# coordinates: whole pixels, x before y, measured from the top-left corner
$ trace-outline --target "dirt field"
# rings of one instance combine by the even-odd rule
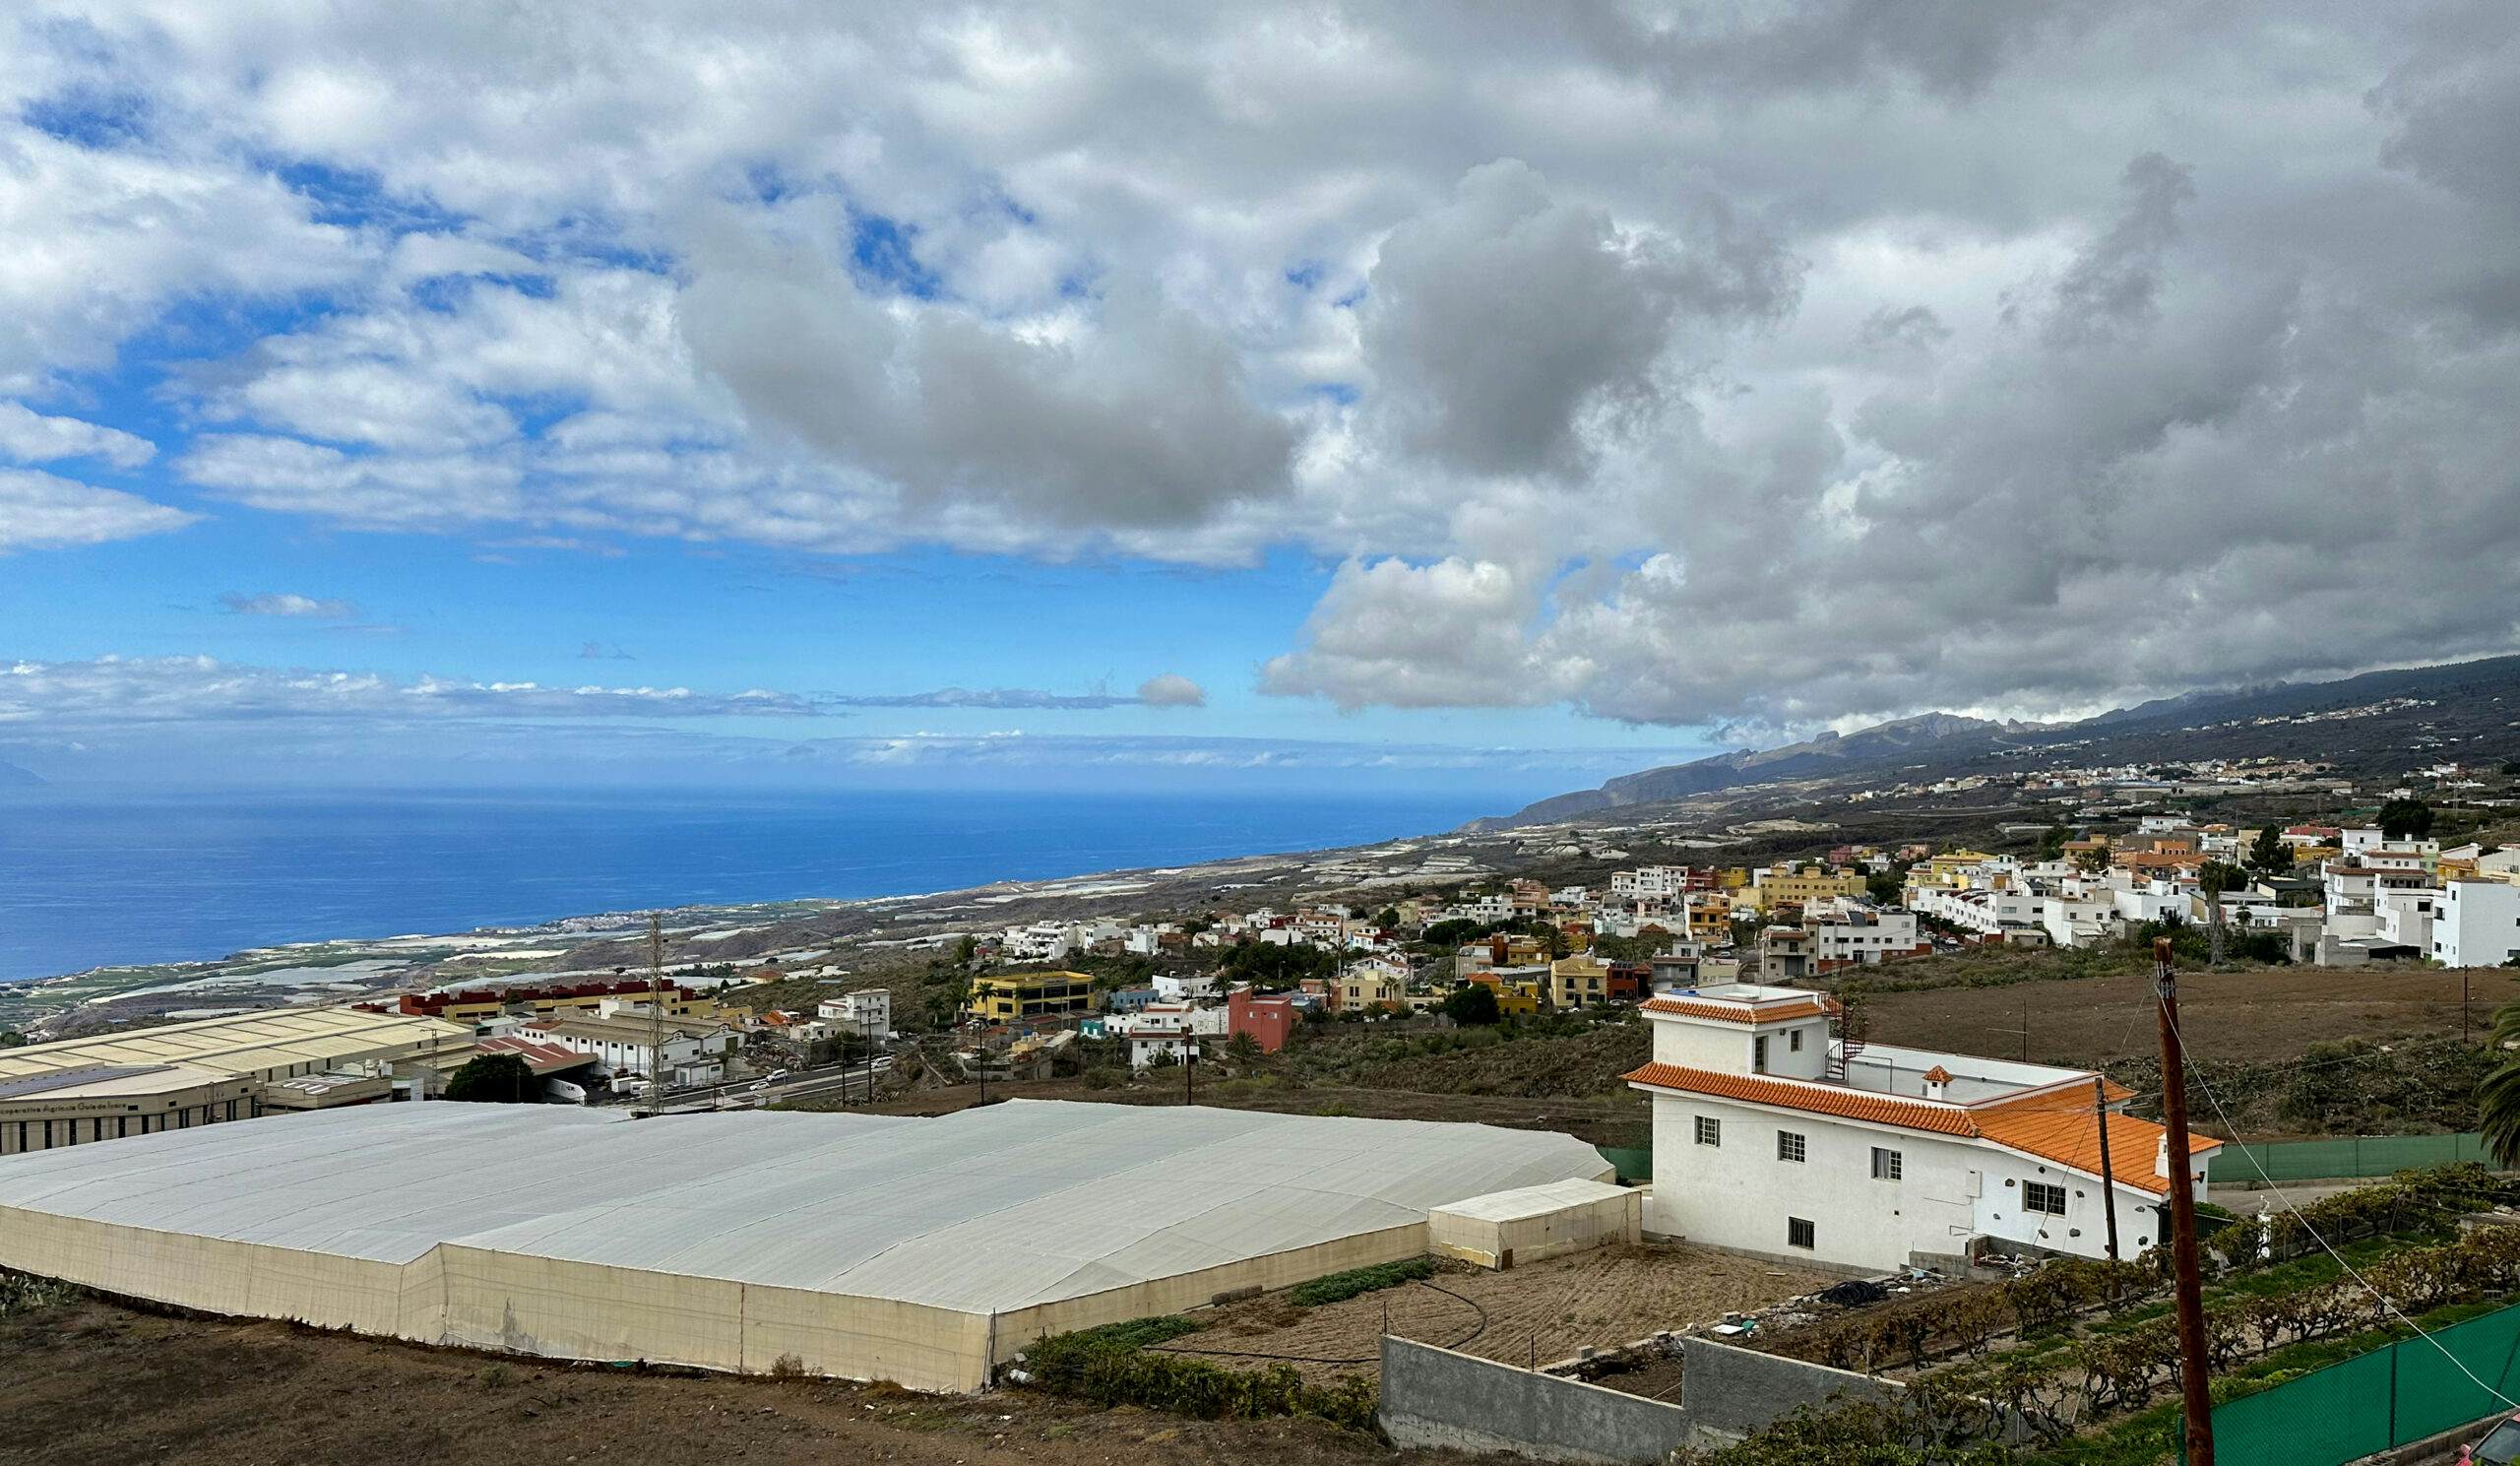
[[[2179,980],[2183,1032],[2198,1058],[2259,1060],[2298,1053],[2309,1044],[2342,1040],[2456,1036],[2461,1030],[2461,979],[2469,981],[2472,1029],[2481,1037],[2495,1007],[2520,998],[2520,972],[2489,970],[2469,972],[2296,967],[2226,973],[2183,973]],[[2074,1065],[2159,1052],[2150,973],[2127,974],[1980,988],[1962,987],[1867,994],[1859,1000],[1873,1040]]]
[[[1217,1466],[1263,1461],[1300,1466],[1389,1466],[1462,1459],[1399,1451],[1318,1422],[1199,1423],[1133,1410],[1100,1411],[1015,1392],[974,1398],[922,1396],[878,1386],[655,1374],[552,1367],[302,1330],[285,1324],[182,1320],[85,1302],[0,1321],[0,1462],[12,1466],[122,1466],[151,1461],[276,1466],[373,1466],[385,1462],[660,1466],[827,1466],[838,1461],[956,1466],[981,1461],[1070,1466]]]
[[[1203,1082],[1198,1092],[1198,1104],[1280,1113],[1348,1115],[1358,1117],[1480,1122],[1507,1127],[1563,1131],[1597,1145],[1630,1146],[1648,1144],[1649,1112],[1640,1094],[1605,1100],[1577,1100],[1419,1093],[1328,1086],[1285,1089]],[[991,1100],[1021,1098],[1126,1104],[1166,1105],[1182,1103],[1178,1083],[1091,1090],[1076,1078],[992,1085],[987,1088]],[[949,1114],[978,1102],[976,1084],[914,1091],[879,1102],[870,1113],[920,1115]]]
[[[1429,1285],[1406,1285],[1312,1308],[1298,1308],[1276,1295],[1193,1314],[1214,1319],[1209,1328],[1163,1347],[1209,1356],[1226,1365],[1265,1362],[1261,1356],[1291,1357],[1308,1376],[1327,1378],[1347,1371],[1371,1375],[1386,1309],[1392,1333],[1485,1358],[1517,1364],[1547,1363],[1573,1356],[1584,1345],[1611,1346],[1810,1292],[1836,1281],[1835,1275],[1749,1259],[1685,1244],[1614,1248],[1548,1259],[1500,1272],[1463,1265],[1445,1270]]]

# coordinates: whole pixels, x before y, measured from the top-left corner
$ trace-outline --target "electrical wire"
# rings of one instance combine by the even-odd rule
[[[2485,1381],[2350,1263],[2309,1222],[2299,1206],[2265,1172],[2253,1153],[2242,1147],[2260,1180],[2273,1192],[2300,1225],[2354,1281],[2381,1303],[2386,1311],[2427,1343],[2466,1377],[2508,1409],[2520,1413],[2520,1403]],[[2228,1113],[2210,1085],[2198,1077],[2188,1081],[2203,1092],[2227,1129],[2233,1128]],[[2157,998],[2183,1062],[2192,1061],[2176,1019],[2169,1015],[2166,1003]]]

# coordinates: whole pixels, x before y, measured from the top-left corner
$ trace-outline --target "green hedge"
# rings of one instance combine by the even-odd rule
[[[1036,1387],[1108,1406],[1128,1404],[1200,1419],[1243,1419],[1277,1416],[1314,1416],[1354,1430],[1372,1430],[1378,1398],[1373,1384],[1356,1375],[1344,1375],[1327,1387],[1309,1384],[1288,1364],[1275,1364],[1258,1370],[1234,1370],[1180,1356],[1148,1352],[1149,1346],[1198,1331],[1204,1325],[1176,1315],[1155,1317],[1044,1338],[1026,1352],[1025,1365]]]
[[[1434,1258],[1420,1257],[1397,1262],[1355,1269],[1328,1275],[1296,1286],[1289,1292],[1290,1301],[1299,1306],[1313,1307],[1336,1303],[1370,1292],[1432,1276],[1439,1268]]]

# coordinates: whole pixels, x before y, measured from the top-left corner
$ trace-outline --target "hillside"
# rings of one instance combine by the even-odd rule
[[[2382,670],[2330,681],[2183,694],[2065,724],[1999,723],[1948,714],[1928,714],[1766,750],[1733,752],[1621,776],[1600,787],[1542,799],[1507,817],[1476,821],[1473,831],[1553,821],[1789,781],[1878,779],[1925,780],[1963,774],[2000,756],[2012,768],[2172,763],[2198,758],[2319,758],[2354,773],[2386,772],[2433,759],[2486,762],[2520,757],[2520,657],[2501,657],[2429,668]]]

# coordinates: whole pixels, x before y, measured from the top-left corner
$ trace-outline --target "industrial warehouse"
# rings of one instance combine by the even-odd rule
[[[1017,1101],[935,1118],[762,1113],[680,1115],[643,1120],[560,1107],[404,1104],[311,1114],[269,1124],[219,1125],[21,1156],[0,1172],[0,1266],[186,1307],[554,1358],[661,1363],[749,1372],[791,1370],[971,1391],[1036,1337],[1191,1307],[1429,1250],[1429,1212],[1501,1191],[1608,1178],[1600,1154],[1571,1136],[1476,1125]]]

